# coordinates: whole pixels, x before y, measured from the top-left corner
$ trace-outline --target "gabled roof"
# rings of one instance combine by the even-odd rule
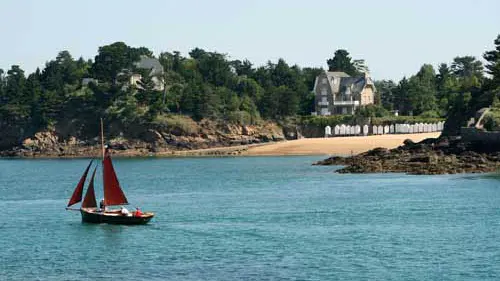
[[[350,77],[349,75],[344,72],[337,72],[325,71],[326,75],[329,77]]]
[[[145,56],[141,56],[140,60],[134,64],[137,68],[146,69],[150,69],[151,71],[151,75],[163,74],[163,67],[159,61],[158,59]]]

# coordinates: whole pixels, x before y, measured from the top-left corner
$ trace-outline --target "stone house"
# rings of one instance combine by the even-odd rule
[[[354,114],[358,107],[367,105],[374,104],[375,94],[376,89],[375,88],[374,83],[370,76],[366,73],[362,76],[356,77],[352,77],[343,72],[334,72],[324,71],[316,77],[313,91],[315,94],[315,112],[311,113],[314,115],[327,115],[350,114]]]
[[[159,91],[164,91],[164,82],[163,78],[164,70],[161,64],[158,59],[145,56],[141,56],[140,60],[135,63],[135,67],[139,69],[143,69],[150,70],[150,74],[148,74],[152,77],[151,80],[155,83],[154,90]],[[130,85],[133,85],[138,88],[141,88],[141,86],[138,82],[142,80],[142,75],[137,73],[132,73],[134,74],[130,75],[129,82]]]

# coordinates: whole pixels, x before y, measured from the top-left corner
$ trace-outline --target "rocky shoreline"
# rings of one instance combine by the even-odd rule
[[[313,164],[314,165],[339,165],[344,166],[334,172],[341,173],[403,173],[417,175],[453,174],[464,173],[479,173],[494,172],[500,168],[500,147],[478,142],[465,142],[458,138],[441,137],[436,139],[427,139],[419,143],[415,143],[410,140],[406,140],[403,145],[391,150],[383,148],[378,148],[350,157],[331,157]]]
[[[122,136],[109,138],[105,141],[115,156],[131,157],[154,156],[168,157],[185,156],[205,156],[239,155],[250,147],[272,142],[282,141],[286,139],[286,134],[283,129],[275,124],[270,123],[257,126],[249,126],[210,124],[205,123],[191,133],[179,132],[174,129],[147,129],[137,137]],[[0,157],[33,158],[62,158],[85,157],[95,157],[101,154],[101,143],[99,138],[90,139],[82,139],[72,136],[65,136],[56,130],[36,132],[33,136],[20,141],[20,144],[0,151]]]

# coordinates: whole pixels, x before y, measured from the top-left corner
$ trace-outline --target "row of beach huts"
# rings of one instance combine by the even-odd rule
[[[359,126],[361,125],[336,125],[335,127],[327,126],[325,128],[325,137],[338,136],[352,136],[361,135],[365,136],[370,135],[397,134],[406,134],[421,133],[438,132],[442,131],[444,127],[444,123],[443,121],[435,123],[427,123],[405,124],[394,124],[382,126],[383,125],[375,125],[371,126],[367,125]]]

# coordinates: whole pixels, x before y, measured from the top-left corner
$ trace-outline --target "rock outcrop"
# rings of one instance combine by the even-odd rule
[[[339,173],[403,173],[419,175],[470,173],[478,173],[491,172],[500,168],[500,147],[485,146],[478,142],[464,142],[457,138],[441,138],[437,139],[428,139],[416,144],[410,140],[405,141],[403,145],[397,148],[389,150],[384,148],[377,148],[355,156],[349,157],[332,157],[318,162],[313,165],[340,165],[344,167],[335,171]]]
[[[259,125],[249,125],[245,126],[225,123],[220,123],[208,120],[197,122],[192,121],[182,126],[153,125],[141,128],[120,128],[115,126],[108,131],[112,131],[113,136],[106,136],[106,142],[112,149],[114,153],[119,155],[136,156],[174,153],[176,152],[238,146],[285,140],[285,134],[282,128],[275,123],[269,122]],[[87,137],[68,134],[68,130],[60,130],[54,129],[36,133],[19,141],[17,145],[1,150],[0,156],[9,157],[71,157],[100,155],[100,140],[98,136]],[[230,155],[234,154],[234,150],[227,150]]]

